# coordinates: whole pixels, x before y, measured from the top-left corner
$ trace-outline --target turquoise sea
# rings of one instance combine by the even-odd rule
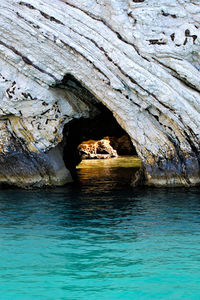
[[[187,299],[200,299],[200,193],[199,188],[185,189],[163,189],[143,188],[131,189],[125,179],[130,169],[130,164],[121,167],[104,161],[93,167],[86,165],[78,170],[81,183],[62,188],[41,190],[1,190],[0,195],[0,300],[28,299],[52,300],[56,299],[85,300],[168,299],[172,300]]]

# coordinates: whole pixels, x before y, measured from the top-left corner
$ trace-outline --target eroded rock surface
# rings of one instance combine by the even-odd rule
[[[129,136],[127,135],[123,135],[123,136],[116,138],[118,137],[110,137],[111,146],[116,150],[118,155],[137,155],[137,153],[133,145]]]
[[[200,66],[199,62],[200,44],[200,6],[198,0],[145,0],[139,1],[123,0],[85,0],[24,0],[0,0],[0,131],[0,182],[22,186],[62,184],[70,180],[70,173],[66,170],[62,157],[62,151],[56,150],[63,137],[63,126],[75,118],[89,118],[99,112],[96,103],[101,102],[112,112],[119,123],[130,137],[143,163],[143,176],[145,184],[171,186],[192,186],[200,183],[200,171],[199,167],[200,157],[199,140],[200,136]],[[50,154],[56,151],[56,155]]]
[[[117,151],[112,148],[114,147],[111,146],[109,138],[105,138],[98,141],[93,140],[85,141],[78,146],[78,148],[79,154],[82,159],[105,159],[109,158],[116,157],[118,156]]]

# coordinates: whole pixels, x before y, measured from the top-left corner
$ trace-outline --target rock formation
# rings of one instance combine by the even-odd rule
[[[82,159],[105,159],[109,158],[116,157],[118,156],[117,151],[112,148],[114,147],[111,146],[109,138],[105,138],[98,141],[93,140],[85,141],[78,146],[78,150],[80,155]]]
[[[116,157],[119,155],[133,155],[137,154],[130,139],[128,135],[123,135],[123,136],[116,138],[118,137],[104,137],[103,139],[97,140],[91,140],[85,141],[78,145],[77,150],[78,148],[79,156],[83,159],[105,159],[109,158]]]
[[[124,135],[118,138],[114,137],[109,137],[111,146],[116,150],[118,155],[135,155],[137,154],[133,145],[131,141],[131,140],[128,135]]]
[[[84,0],[0,0],[0,7],[0,140],[0,182],[22,186],[58,185],[70,181],[70,174],[63,161],[61,142],[63,138],[63,126],[74,119],[91,117],[98,113],[98,103],[105,105],[113,114],[117,121],[130,137],[143,163],[139,180],[148,185],[181,186],[192,186],[200,183],[200,171],[199,167],[200,157],[199,147],[200,123],[200,66],[199,62],[200,44],[200,6],[198,0]]]

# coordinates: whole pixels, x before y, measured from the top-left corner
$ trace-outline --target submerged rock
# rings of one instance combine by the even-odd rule
[[[137,1],[104,0],[100,1],[64,0],[28,0],[24,1],[0,0],[0,128],[0,182],[24,187],[62,184],[72,179],[62,157],[63,127],[73,120],[81,118],[91,118],[99,113],[99,103],[105,105],[113,114],[117,121],[130,137],[143,165],[138,180],[143,184],[159,186],[192,186],[200,183],[200,66],[199,62],[200,44],[200,32],[199,25],[200,13],[198,1],[176,0],[157,1],[153,0]],[[56,150],[59,144],[60,150]]]

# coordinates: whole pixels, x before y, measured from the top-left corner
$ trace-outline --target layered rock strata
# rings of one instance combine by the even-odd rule
[[[63,126],[75,118],[85,117],[89,118],[99,112],[96,105],[98,101],[104,104],[114,115],[117,121],[130,137],[143,163],[142,174],[138,180],[148,185],[179,186],[189,186],[199,184],[200,180],[199,164],[200,160],[199,138],[200,132],[200,66],[199,62],[200,44],[200,6],[198,0],[139,0],[104,0],[100,1],[64,0],[1,0],[0,5],[0,159],[0,182],[22,186],[37,186],[61,184],[70,180],[70,175],[62,159],[62,150],[58,146],[63,138]]]

